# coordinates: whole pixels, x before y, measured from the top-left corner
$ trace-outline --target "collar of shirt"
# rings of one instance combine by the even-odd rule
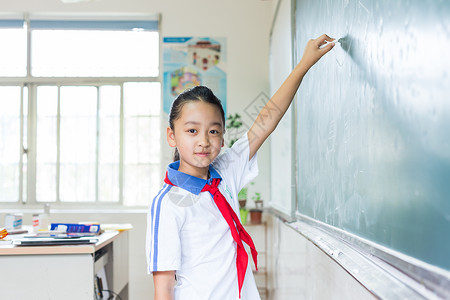
[[[178,171],[180,165],[180,161],[176,161],[168,165],[167,170],[167,174],[168,178],[173,184],[190,192],[196,195],[198,195],[206,184],[211,184],[212,180],[216,178],[222,179],[217,171],[210,165],[209,168],[210,178],[207,180],[189,175],[185,173]]]

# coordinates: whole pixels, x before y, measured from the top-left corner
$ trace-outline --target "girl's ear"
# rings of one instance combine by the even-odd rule
[[[169,127],[167,127],[167,140],[170,147],[176,147],[176,143],[174,135],[174,131]]]

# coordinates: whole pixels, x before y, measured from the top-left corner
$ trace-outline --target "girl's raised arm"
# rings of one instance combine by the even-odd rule
[[[301,83],[304,76],[311,67],[325,54],[333,48],[334,43],[330,43],[322,48],[326,41],[331,42],[333,39],[324,34],[316,39],[309,40],[304,51],[303,57],[281,86],[260,112],[251,128],[248,132],[248,138],[250,146],[250,154],[249,159],[252,158],[267,138],[274,130],[292,102],[293,98]]]

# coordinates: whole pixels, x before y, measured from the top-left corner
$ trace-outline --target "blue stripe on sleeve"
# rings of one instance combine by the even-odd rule
[[[162,200],[168,191],[171,189],[172,185],[166,185],[166,186],[163,192],[162,192],[157,200],[155,199],[159,196],[156,196],[152,204],[152,210],[151,208],[152,218],[152,228],[154,244],[153,253],[153,270],[151,271],[157,271],[157,266],[158,248],[159,228],[160,214],[161,204]],[[157,203],[156,206],[156,212],[155,209],[155,203]]]

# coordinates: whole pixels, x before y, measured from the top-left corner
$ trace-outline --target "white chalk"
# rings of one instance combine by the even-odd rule
[[[331,41],[325,41],[325,44],[324,44],[319,47],[320,49],[327,46],[328,44],[332,43],[336,44],[339,43],[338,39],[335,39]]]

